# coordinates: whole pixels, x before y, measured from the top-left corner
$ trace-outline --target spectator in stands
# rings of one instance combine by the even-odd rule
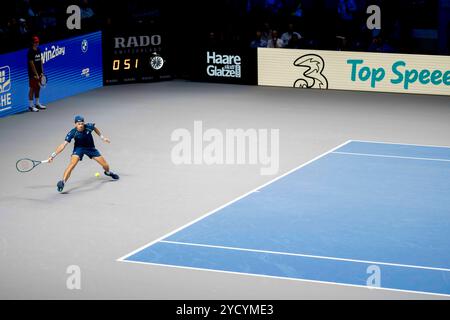
[[[21,35],[23,36],[27,36],[29,31],[28,28],[28,26],[26,20],[22,18],[20,18],[19,21],[19,30]]]
[[[256,30],[256,38],[252,41],[251,42],[250,47],[253,48],[263,47],[267,47],[267,41],[263,39],[262,38],[262,32],[258,30],[257,32]]]
[[[262,40],[269,41],[269,40],[271,37],[272,33],[272,29],[269,22],[265,22],[263,25],[262,32]]]
[[[283,46],[287,47],[293,35],[295,34],[298,39],[301,39],[302,37],[298,32],[294,31],[294,24],[290,23],[289,25],[288,23],[288,29],[286,32],[282,34],[281,39],[283,40],[284,44]]]
[[[268,40],[267,47],[270,48],[282,48],[284,47],[284,43],[282,39],[278,37],[278,31],[273,29],[271,38]]]
[[[295,49],[299,49],[303,47],[301,42],[302,42],[300,35],[298,33],[294,33],[290,39],[286,47],[288,48]]]

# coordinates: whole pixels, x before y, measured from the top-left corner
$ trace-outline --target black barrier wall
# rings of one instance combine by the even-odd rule
[[[172,79],[170,47],[170,41],[167,32],[143,30],[137,30],[135,31],[112,31],[104,32],[103,37],[103,61],[104,85],[154,81]]]
[[[222,83],[239,84],[257,85],[257,49],[245,49],[209,47],[196,50],[193,56],[191,70],[191,80],[198,81]]]

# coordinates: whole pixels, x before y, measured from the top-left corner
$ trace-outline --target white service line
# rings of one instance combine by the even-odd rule
[[[429,270],[450,272],[450,269],[444,268],[430,267],[411,265],[395,263],[390,263],[374,261],[342,258],[323,256],[283,252],[272,251],[253,249],[240,248],[236,247],[221,246],[202,244],[181,242],[173,241],[161,240],[160,243],[165,243],[181,245],[221,249],[229,250],[250,252],[280,255],[294,256],[301,257],[321,259],[327,260],[340,261],[360,263],[366,264],[377,265],[384,265],[389,266],[400,267]]]
[[[349,143],[353,140],[349,140],[345,142],[328,151],[289,171],[279,176],[248,192],[213,210],[188,223],[173,231],[149,243],[142,246],[128,254],[116,260],[122,262],[129,262],[125,260],[131,256],[140,251],[168,237],[182,230],[203,219],[228,206],[249,195],[270,184],[282,178],[315,161],[327,155]]]
[[[440,146],[436,145],[418,144],[399,143],[393,142],[385,142],[379,141],[361,140],[352,140],[352,142],[361,142],[366,143],[381,144],[400,145],[413,146],[424,147],[443,148],[449,148],[450,150],[450,146]]]
[[[450,159],[446,159],[426,158],[416,157],[396,156],[388,155],[370,154],[362,153],[344,152],[336,151],[331,153],[336,154],[350,155],[359,156],[376,157],[391,158],[408,159],[412,160],[416,160],[435,161],[446,162],[450,162]]]
[[[371,143],[390,144],[433,147],[450,148],[446,146],[417,145],[413,144],[408,144],[384,142],[357,140],[349,140],[344,143],[291,170],[280,176],[260,186],[233,200],[181,227],[145,245],[118,259],[117,261],[135,264],[159,266],[181,269],[196,270],[237,275],[243,275],[247,276],[268,278],[311,283],[329,284],[347,287],[364,288],[372,290],[383,290],[404,293],[412,293],[436,296],[450,297],[450,294],[435,293],[410,290],[395,289],[393,288],[374,287],[327,281],[312,280],[268,275],[251,273],[237,272],[221,270],[183,266],[157,263],[126,260],[127,258],[144,249],[158,242],[164,242],[169,243],[172,241],[162,240],[178,232],[231,204],[241,199],[254,192],[258,192],[262,188],[307,165],[329,154],[351,142],[362,142]],[[412,267],[421,268],[417,266],[409,266]],[[450,270],[446,269],[442,269],[449,272]],[[372,263],[375,264],[383,264],[381,263]],[[248,249],[240,249],[244,251]]]

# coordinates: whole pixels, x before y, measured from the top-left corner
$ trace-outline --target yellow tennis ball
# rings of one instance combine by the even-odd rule
[[[100,173],[98,172],[96,172],[95,175],[95,177],[100,177]]]

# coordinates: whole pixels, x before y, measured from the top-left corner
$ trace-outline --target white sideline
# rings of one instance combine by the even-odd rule
[[[149,243],[142,246],[128,254],[116,260],[119,261],[124,262],[127,258],[144,249],[176,233],[203,219],[241,199],[254,192],[256,192],[260,189],[280,179],[301,168],[317,160],[334,151],[353,141],[349,140],[345,142],[326,152],[293,169],[292,169],[287,172],[252,190],[211,211],[190,222],[171,232]]]
[[[346,152],[342,152],[336,151],[331,153],[336,154],[351,155],[360,156],[375,157],[392,158],[405,159],[418,160],[433,161],[450,162],[450,159],[446,159],[428,158],[414,157],[398,156],[386,155],[370,154],[360,153]]]

